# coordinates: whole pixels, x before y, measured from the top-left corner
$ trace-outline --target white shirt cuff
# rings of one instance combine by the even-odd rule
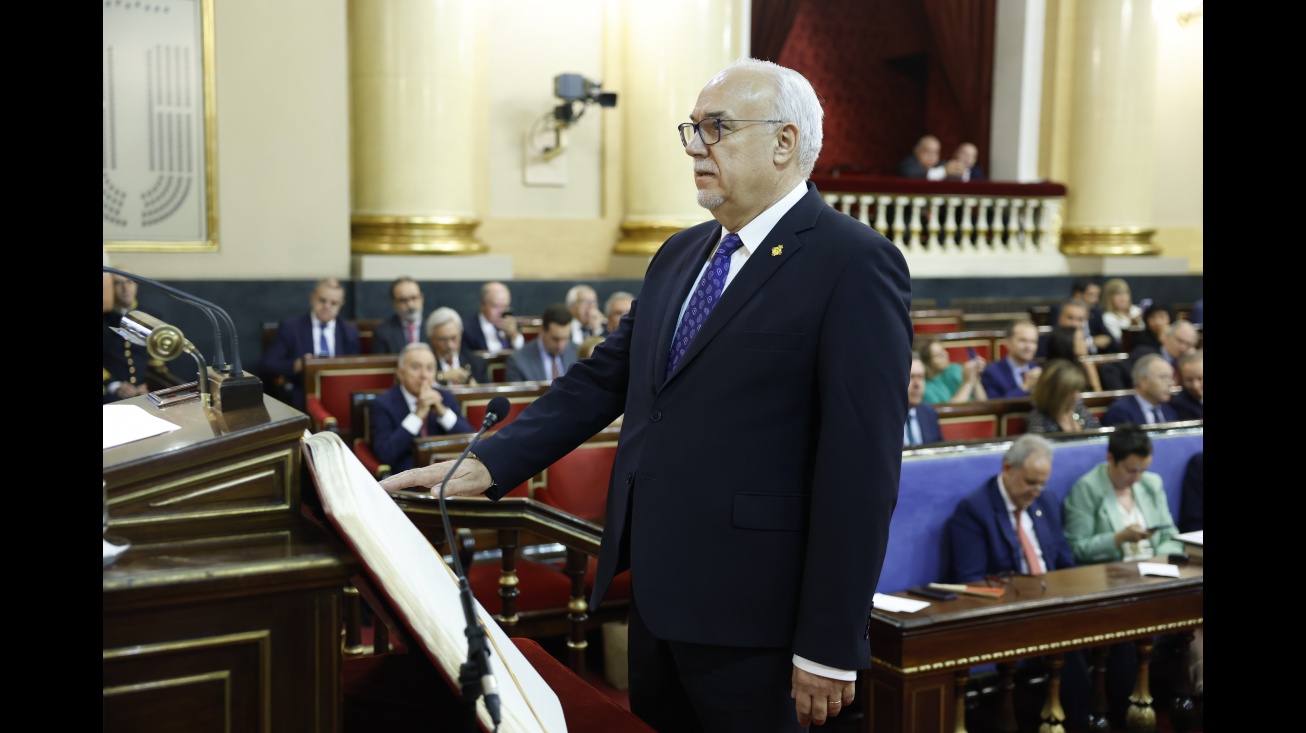
[[[793,664],[800,669],[813,674],[828,678],[846,681],[852,681],[856,679],[856,670],[844,670],[823,665],[806,659],[796,654],[793,657]]]
[[[422,419],[418,417],[415,413],[410,412],[400,424],[406,431],[415,436],[420,433],[423,423]]]
[[[439,425],[447,432],[453,427],[456,422],[458,416],[453,411],[451,407],[446,406],[446,408],[443,416],[436,419]]]

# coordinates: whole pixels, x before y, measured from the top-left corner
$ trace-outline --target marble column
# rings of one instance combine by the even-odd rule
[[[649,258],[671,234],[709,218],[710,214],[697,205],[690,158],[685,154],[676,129],[689,115],[703,86],[723,67],[748,51],[746,4],[737,0],[704,3],[699,0],[670,0],[659,3],[631,2],[626,5],[622,58],[625,86],[620,106],[624,125],[625,216],[621,225],[622,237],[613,248],[613,276],[641,277]]]
[[[1066,222],[1062,230],[1060,252],[1069,255],[1156,255],[1161,251],[1151,240],[1155,233],[1153,203],[1155,172],[1154,130],[1158,29],[1152,3],[1139,0],[1080,0],[1075,6],[1068,190]]]
[[[474,235],[480,223],[475,206],[478,170],[475,157],[480,136],[475,112],[484,74],[478,61],[479,29],[476,3],[453,0],[348,0],[352,190],[352,251],[355,255],[478,254],[488,250]]]

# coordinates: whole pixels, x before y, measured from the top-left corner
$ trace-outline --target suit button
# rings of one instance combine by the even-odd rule
[[[662,415],[659,410],[653,410],[650,415],[651,421],[655,422],[660,421]]]

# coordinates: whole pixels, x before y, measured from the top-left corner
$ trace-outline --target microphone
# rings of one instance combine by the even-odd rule
[[[497,683],[489,667],[490,651],[484,628],[478,623],[473,607],[473,596],[468,579],[455,547],[453,560],[466,622],[465,634],[468,639],[468,659],[461,667],[459,679],[469,730],[477,730],[475,701],[482,695],[496,731],[500,723],[500,702]],[[452,546],[454,535],[446,508],[445,491],[449,480],[486,430],[506,417],[510,409],[509,400],[501,394],[491,399],[480,429],[473,436],[452,467],[446,474],[440,486],[439,499],[445,534]]]

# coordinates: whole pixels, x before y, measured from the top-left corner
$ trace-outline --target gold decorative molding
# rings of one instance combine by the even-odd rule
[[[666,239],[693,224],[688,224],[669,221],[651,221],[649,222],[628,222],[621,225],[623,236],[614,246],[612,253],[626,255],[654,255]]]
[[[904,668],[900,668],[882,659],[872,656],[872,663],[904,676],[926,672],[939,671],[957,667],[966,668],[1000,661],[1047,654],[1055,651],[1097,646],[1131,638],[1169,633],[1202,626],[1205,618],[1198,618],[1092,635],[991,652]]]
[[[1065,226],[1061,231],[1060,253],[1068,255],[1113,256],[1151,256],[1161,254],[1161,249],[1151,241],[1156,232],[1156,228],[1130,227],[1079,227]]]
[[[475,231],[481,222],[473,218],[447,217],[419,217],[364,215],[352,215],[351,220],[351,253],[359,254],[412,255],[416,254],[451,255],[484,254],[490,249],[475,237]]]

